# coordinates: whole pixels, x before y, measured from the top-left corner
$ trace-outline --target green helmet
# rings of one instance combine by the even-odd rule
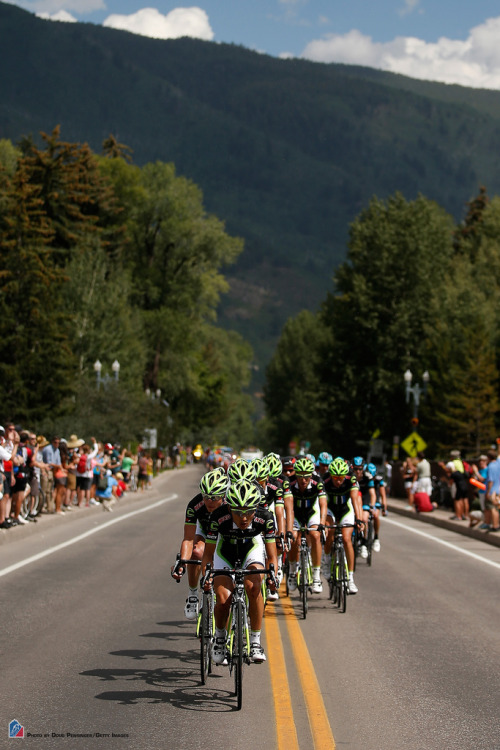
[[[253,510],[257,508],[261,500],[261,493],[259,488],[253,482],[246,480],[241,480],[230,485],[227,496],[227,502],[232,510],[240,511],[243,510]]]
[[[230,465],[227,472],[231,483],[240,481],[244,479],[251,481],[255,480],[255,471],[250,463],[243,459],[239,458]]]
[[[279,456],[274,453],[270,453],[265,457],[266,459],[269,471],[269,476],[276,478],[280,476],[283,472],[281,460]]]
[[[226,493],[229,482],[227,476],[221,468],[208,471],[202,478],[199,485],[201,493],[208,496],[217,495],[223,495]]]
[[[312,475],[315,470],[315,466],[313,462],[310,458],[306,457],[302,457],[297,460],[294,465],[295,473],[296,475],[301,476]]]
[[[263,480],[268,478],[269,474],[269,469],[267,460],[264,458],[256,458],[251,461],[251,466],[253,467],[255,474],[255,480]]]
[[[349,471],[349,466],[347,462],[343,458],[337,457],[331,462],[328,468],[330,475],[335,476],[344,476],[348,475]]]

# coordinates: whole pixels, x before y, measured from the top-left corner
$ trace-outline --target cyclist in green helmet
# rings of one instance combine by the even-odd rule
[[[280,459],[271,454],[271,460],[267,456],[263,459],[256,458],[252,462],[256,475],[256,481],[260,488],[261,492],[261,498],[260,507],[269,510],[274,516],[277,534],[276,543],[278,558],[278,563],[277,578],[281,583],[282,575],[282,563],[283,543],[286,529],[285,524],[285,518],[283,492],[283,482],[277,478],[273,478],[270,474],[269,462],[273,466],[273,459],[277,458],[274,467],[274,471],[281,473],[281,463]],[[268,601],[276,601],[279,597],[277,591],[273,592],[269,591],[267,597]]]
[[[203,556],[206,535],[209,529],[210,515],[225,502],[226,493],[229,483],[226,474],[221,469],[215,469],[205,473],[200,482],[200,492],[188,503],[185,515],[184,534],[180,549],[180,558],[184,560],[201,560]],[[192,620],[197,618],[199,606],[198,597],[198,582],[200,574],[200,565],[187,565],[189,591],[184,610],[186,618]],[[172,577],[176,580],[180,580],[185,571],[184,567],[177,567],[173,566],[171,570]]]
[[[349,464],[342,457],[336,457],[329,465],[329,475],[323,484],[328,500],[328,511],[329,521],[339,525],[361,523],[362,509],[359,497],[359,485],[356,478],[351,472]],[[359,591],[354,581],[354,570],[355,556],[352,541],[352,527],[342,528],[342,534],[349,573],[348,590],[351,595]],[[328,578],[330,574],[331,550],[334,538],[334,531],[329,529],[324,550],[325,555],[323,572]]]
[[[321,572],[321,531],[325,525],[327,513],[327,501],[322,482],[320,478],[315,472],[315,466],[312,460],[306,457],[299,457],[294,464],[295,478],[284,491],[284,498],[286,517],[287,537],[294,539],[289,553],[290,573],[288,580],[289,590],[294,591],[297,587],[297,572],[299,552],[299,544],[298,531],[301,525],[309,528],[308,543],[311,548],[311,555],[313,567],[313,578],[312,593],[322,593]]]
[[[227,474],[231,483],[238,482],[244,479],[251,481],[255,480],[255,471],[251,463],[241,458],[239,458],[229,465]]]
[[[209,562],[214,569],[231,569],[240,561],[242,567],[255,569],[256,574],[245,576],[245,586],[249,604],[250,634],[250,658],[256,662],[266,661],[266,657],[260,642],[260,637],[264,607],[262,595],[262,575],[258,573],[259,568],[263,570],[265,557],[277,568],[274,518],[269,511],[259,507],[261,498],[260,489],[252,482],[241,480],[230,485],[227,495],[227,504],[215,511],[210,520],[210,528],[207,534],[202,564],[203,574]],[[214,587],[216,595],[215,618],[216,630],[212,653],[214,664],[222,664],[225,657],[226,629],[230,608],[233,585],[230,577],[218,574],[214,579]],[[269,582],[270,588],[274,590],[274,582]]]

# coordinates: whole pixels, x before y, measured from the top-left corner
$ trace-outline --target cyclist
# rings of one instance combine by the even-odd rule
[[[281,478],[284,483],[293,481],[295,478],[295,468],[296,458],[292,456],[286,456],[281,459],[282,463],[282,471]]]
[[[370,462],[366,467],[366,473],[370,490],[369,497],[369,504],[367,505],[363,496],[363,500],[364,522],[368,521],[368,513],[371,508],[374,519],[374,539],[372,549],[376,552],[380,552],[379,530],[380,532],[380,515],[379,510],[381,506],[384,517],[387,513],[387,500],[385,486],[385,482],[381,474],[378,473],[376,465]],[[366,546],[362,546],[361,552],[365,549],[366,553],[361,556],[367,557]]]
[[[328,475],[328,468],[333,459],[332,455],[325,451],[324,451],[319,454],[318,458],[317,467],[317,472],[324,482]]]
[[[337,457],[329,464],[329,477],[325,480],[324,489],[328,498],[328,516],[337,524],[354,524],[360,521],[362,514],[362,508],[359,496],[359,486],[355,476],[351,474],[349,465],[343,458]],[[355,558],[352,540],[352,529],[348,527],[341,530],[349,573],[348,590],[350,594],[355,594],[359,591],[353,579]],[[324,572],[330,572],[331,556],[331,550],[334,538],[333,529],[329,529],[325,546],[325,567]]]
[[[284,499],[286,516],[287,538],[294,538],[289,552],[290,572],[288,580],[289,590],[294,591],[297,587],[297,572],[299,552],[299,539],[298,530],[301,524],[309,529],[308,542],[311,548],[311,554],[313,569],[313,576],[312,593],[322,593],[321,572],[321,532],[325,525],[327,513],[327,500],[322,482],[319,475],[315,473],[315,467],[313,461],[306,457],[297,459],[294,465],[295,478],[284,491]]]
[[[283,493],[283,484],[280,480],[270,476],[269,462],[266,458],[262,459],[256,458],[252,462],[256,477],[256,482],[261,492],[261,500],[259,507],[263,508],[270,511],[275,519],[276,541],[276,545],[278,560],[277,577],[281,582],[281,576],[280,572],[282,568],[281,556],[283,551],[283,542],[285,535],[285,519]],[[277,591],[268,591],[267,598],[271,601],[276,601],[279,597]],[[281,464],[278,458],[279,469],[281,469]]]
[[[180,557],[184,560],[201,560],[203,556],[206,535],[208,531],[211,514],[225,502],[225,497],[228,485],[228,479],[223,469],[220,467],[207,472],[200,481],[200,492],[188,503],[185,516],[184,535],[180,549]],[[200,574],[200,565],[187,565],[189,592],[184,609],[185,617],[190,620],[196,619],[199,607],[197,586]],[[174,565],[171,570],[172,577],[178,581],[186,571],[182,565],[176,569]]]
[[[264,610],[264,604],[262,594],[262,575],[258,573],[259,568],[264,568],[265,557],[277,568],[274,518],[269,511],[259,507],[261,494],[257,486],[248,480],[242,480],[230,485],[227,494],[227,506],[220,507],[212,515],[206,541],[202,564],[203,574],[209,562],[216,569],[233,569],[239,560],[242,567],[255,569],[257,574],[245,576],[245,587],[249,603],[250,635],[250,657],[252,661],[259,663],[267,659],[260,642],[261,627]],[[223,664],[225,657],[226,629],[230,608],[233,583],[229,577],[220,574],[214,577],[216,600],[214,613],[215,619],[215,639],[212,650],[212,657],[215,664]],[[267,582],[271,590],[276,590],[275,581],[271,580]]]

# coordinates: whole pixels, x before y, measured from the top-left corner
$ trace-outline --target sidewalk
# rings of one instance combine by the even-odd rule
[[[411,518],[415,518],[421,522],[430,524],[453,531],[462,535],[471,537],[495,546],[500,547],[500,532],[491,532],[478,529],[478,527],[470,528],[468,521],[460,521],[450,520],[453,514],[453,510],[449,508],[438,508],[432,512],[424,513],[417,513],[413,510],[407,510],[407,503],[406,499],[388,497],[387,501],[389,513],[394,513]]]

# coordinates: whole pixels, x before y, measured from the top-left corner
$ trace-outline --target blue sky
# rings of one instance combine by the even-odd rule
[[[196,4],[173,2],[169,0],[42,0],[16,0],[15,4],[51,20],[92,22],[160,38],[173,38],[186,35],[216,42],[231,42],[278,57],[301,57],[321,62],[340,62],[365,65],[414,77],[484,88],[500,89],[500,3],[487,0],[464,3],[453,0],[201,0]]]

